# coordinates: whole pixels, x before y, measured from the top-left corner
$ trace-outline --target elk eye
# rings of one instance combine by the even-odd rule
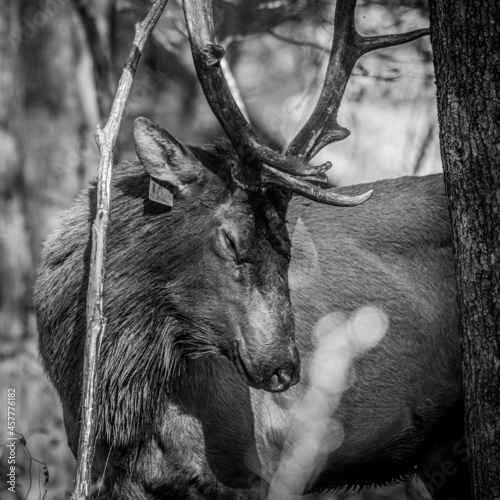
[[[232,255],[235,261],[238,263],[238,254],[237,250],[236,245],[233,238],[225,230],[221,230],[221,238],[223,242],[224,245]]]

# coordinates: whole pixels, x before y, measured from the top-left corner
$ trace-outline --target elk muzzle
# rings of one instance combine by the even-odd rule
[[[298,383],[300,379],[300,359],[295,343],[292,338],[287,344],[270,347],[265,345],[259,348],[255,348],[255,346],[249,346],[242,336],[235,344],[235,351],[233,361],[234,366],[242,378],[247,384],[256,389],[262,389],[271,392],[281,392]]]

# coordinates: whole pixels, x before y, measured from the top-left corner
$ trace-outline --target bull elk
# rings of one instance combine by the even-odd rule
[[[426,29],[398,35],[361,37],[354,28],[355,0],[337,0],[334,39],[325,82],[316,110],[283,155],[262,145],[234,102],[219,66],[225,50],[214,42],[210,0],[184,0],[184,7],[196,70],[207,99],[230,140],[199,147],[185,146],[148,119],[136,119],[134,134],[138,160],[116,165],[112,196],[112,224],[108,240],[106,296],[107,331],[100,350],[95,476],[102,476],[114,499],[288,498],[307,492],[389,483],[419,473],[436,499],[466,498],[468,490],[462,422],[462,385],[449,218],[442,177],[405,178],[334,190],[326,188],[326,170],[332,165],[308,166],[309,160],[328,143],[345,138],[349,132],[337,124],[336,116],[349,75],[357,59],[369,51],[406,42],[428,33]],[[35,292],[40,351],[46,371],[60,395],[70,447],[77,454],[85,329],[85,302],[90,250],[90,230],[96,193],[95,185],[84,191],[46,243]],[[320,204],[346,206],[350,209],[325,207]],[[302,363],[302,380],[299,384],[299,357]],[[287,224],[294,230],[290,242]]]

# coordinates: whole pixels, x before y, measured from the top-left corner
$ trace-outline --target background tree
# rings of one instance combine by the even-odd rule
[[[24,89],[17,54],[17,47],[10,35],[20,32],[19,3],[11,0],[0,5],[0,64],[3,69],[0,73],[0,136],[3,147],[0,158],[0,269],[0,326],[4,340],[1,347],[0,356],[7,358],[14,354],[23,340],[29,335],[27,323],[30,299],[30,290],[32,269],[30,244],[27,231],[27,205],[28,201],[25,176],[22,132],[25,122],[22,104],[24,97]]]
[[[461,0],[433,0],[430,4],[431,30],[436,76],[441,147],[446,186],[449,199],[455,249],[456,275],[460,315],[463,356],[467,443],[470,456],[469,462],[474,498],[488,500],[500,498],[500,239],[500,7],[498,0],[486,0],[480,3]]]

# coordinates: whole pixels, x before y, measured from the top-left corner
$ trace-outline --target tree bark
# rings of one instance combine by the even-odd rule
[[[455,251],[456,275],[463,357],[464,393],[466,414],[465,424],[473,498],[487,500],[500,499],[500,48],[500,5],[498,0],[475,2],[463,0],[434,0],[430,2],[431,34],[435,66],[441,151],[450,210]]]
[[[30,306],[32,268],[32,259],[27,231],[26,210],[26,187],[24,170],[23,144],[21,131],[23,116],[24,89],[17,57],[17,38],[21,30],[19,5],[17,0],[8,0],[0,3],[0,181],[0,335],[1,343],[0,358],[15,356],[22,341],[27,338],[29,333],[28,314]]]

